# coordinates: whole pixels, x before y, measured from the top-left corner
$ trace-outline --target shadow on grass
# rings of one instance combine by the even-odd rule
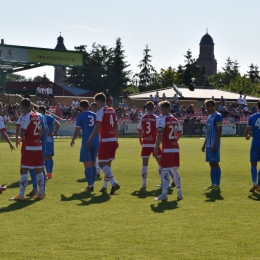
[[[253,193],[247,197],[249,198],[256,201],[260,201],[260,194],[258,193]]]
[[[61,201],[70,201],[77,200],[81,202],[82,203],[77,205],[79,206],[87,206],[91,204],[97,204],[107,202],[109,199],[110,201],[110,196],[106,193],[104,193],[98,196],[94,196],[96,195],[89,193],[91,192],[83,192],[79,193],[75,193],[73,194],[69,197],[67,197],[63,194],[61,194]],[[91,199],[86,201],[85,199]]]
[[[9,185],[7,185],[7,188],[10,189],[15,188],[19,188],[20,186],[20,180],[18,181],[13,183]],[[29,182],[28,180],[28,185],[32,184],[32,183],[31,179]]]
[[[5,213],[18,210],[22,209],[31,205],[39,201],[40,200],[33,200],[27,199],[23,201],[18,201],[14,202],[6,207],[0,208],[0,214],[3,213]]]
[[[82,183],[87,183],[86,178],[81,178],[83,179],[78,179],[77,182]],[[96,177],[95,182],[98,181],[102,180],[102,178],[97,178]]]
[[[209,192],[211,193],[207,193],[205,194],[206,198],[205,202],[216,202],[218,200],[224,200],[224,197],[221,196],[221,192]]]
[[[155,204],[151,204],[150,206],[152,211],[154,211],[156,213],[162,213],[167,210],[173,210],[178,208],[178,202],[176,201],[170,201],[172,202],[166,201],[162,201],[156,205]]]
[[[160,188],[159,189],[150,191],[145,190],[147,189],[143,189],[136,191],[135,191],[130,195],[135,196],[141,199],[145,199],[145,198],[150,196],[153,197],[158,197],[162,192]],[[170,195],[174,192],[173,191],[172,189],[168,189],[168,195]]]

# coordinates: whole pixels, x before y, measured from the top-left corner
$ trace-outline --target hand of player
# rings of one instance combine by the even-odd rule
[[[246,138],[246,140],[250,140],[250,135],[248,135],[244,138]]]
[[[18,148],[20,144],[20,140],[18,138],[16,141],[16,148]]]
[[[154,148],[154,157],[157,157],[158,153],[158,149],[156,148]]]
[[[212,148],[212,152],[215,153],[216,151],[217,150],[215,144]]]
[[[86,146],[89,147],[90,146],[90,142],[92,141],[89,140],[86,142]]]
[[[76,143],[72,140],[70,144],[72,148],[75,144]]]
[[[10,143],[10,147],[11,151],[15,150],[15,148],[12,143]]]
[[[48,136],[53,137],[53,133],[49,132],[48,135]]]
[[[202,147],[202,152],[205,152],[205,146]]]

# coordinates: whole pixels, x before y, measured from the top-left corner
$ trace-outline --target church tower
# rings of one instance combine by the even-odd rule
[[[203,65],[205,68],[205,77],[216,74],[217,72],[217,60],[215,59],[214,50],[214,43],[212,37],[208,34],[208,30],[205,35],[201,38],[200,45],[200,52],[199,57],[196,62],[202,69]]]
[[[65,67],[61,67],[55,66],[54,73],[54,83],[62,83],[62,82],[66,75],[66,69]],[[64,44],[64,38],[60,35],[57,39],[57,44],[55,48],[55,50],[67,50]]]

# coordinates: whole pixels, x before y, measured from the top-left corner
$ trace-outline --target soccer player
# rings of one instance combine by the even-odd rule
[[[21,138],[24,138],[25,142],[24,148],[22,152],[21,167],[20,171],[21,175],[20,184],[20,189],[19,194],[9,200],[21,201],[19,200],[24,200],[24,195],[26,187],[28,183],[28,169],[34,169],[36,174],[38,187],[39,189],[37,194],[32,198],[37,199],[44,199],[44,178],[42,170],[43,170],[43,165],[42,144],[40,138],[42,134],[42,130],[41,128],[39,116],[35,113],[31,111],[31,103],[29,99],[25,98],[21,102],[21,107],[23,114],[21,121],[21,125],[20,134]]]
[[[209,162],[210,167],[211,185],[204,189],[212,191],[220,191],[221,170],[219,165],[220,159],[220,139],[222,131],[222,122],[223,120],[222,115],[215,110],[215,101],[211,99],[205,101],[205,106],[207,111],[209,115],[206,124],[206,138],[202,148],[202,150],[204,153],[206,148],[206,162]]]
[[[76,126],[71,142],[72,148],[75,144],[75,140],[77,137],[80,130],[82,130],[82,144],[80,154],[80,162],[84,163],[85,170],[85,174],[88,186],[83,190],[93,192],[94,190],[94,183],[96,176],[97,171],[96,170],[96,160],[99,144],[99,137],[97,133],[93,138],[89,146],[87,148],[86,144],[95,126],[96,114],[90,111],[89,110],[89,103],[87,100],[83,100],[80,102],[80,106],[82,113],[78,115],[76,122]]]
[[[99,191],[106,193],[107,189],[108,182],[110,182],[112,186],[110,194],[114,194],[116,190],[117,190],[121,187],[116,181],[113,175],[111,167],[111,163],[115,158],[116,150],[118,147],[118,132],[117,119],[116,114],[114,109],[106,105],[106,97],[104,93],[97,93],[94,98],[97,105],[99,109],[97,114],[96,125],[86,144],[89,148],[93,138],[95,137],[97,133],[100,133],[100,144],[98,154],[99,164],[105,174],[104,179],[104,183],[102,189]]]
[[[157,156],[160,145],[162,143],[161,165],[162,169],[161,171],[162,189],[162,194],[154,200],[167,200],[168,198],[167,193],[169,185],[170,177],[170,171],[173,173],[174,181],[177,188],[177,199],[179,200],[183,199],[181,183],[180,177],[178,173],[179,163],[180,165],[179,153],[179,149],[178,140],[180,139],[182,130],[178,120],[170,114],[171,107],[170,102],[166,101],[162,101],[160,104],[162,113],[162,116],[159,120],[158,134],[157,136],[156,143],[154,149],[154,155]]]
[[[52,178],[52,175],[54,163],[53,159],[54,153],[54,140],[53,136],[57,136],[56,135],[60,127],[60,123],[54,118],[50,115],[46,114],[46,107],[44,106],[40,106],[39,108],[39,112],[45,117],[47,125],[48,131],[46,141],[45,158],[45,167],[47,172],[46,177],[47,180]]]
[[[97,104],[94,102],[92,102],[90,106],[90,111],[91,111],[96,114],[98,110]],[[100,165],[99,167],[98,157],[96,160],[96,169],[97,173],[96,176],[97,178],[101,178]]]
[[[142,168],[141,172],[142,180],[142,184],[141,188],[145,189],[147,186],[147,182],[148,168],[147,170],[150,155],[153,154],[154,156],[154,148],[156,140],[157,135],[158,123],[158,118],[154,113],[154,104],[151,100],[146,103],[147,114],[141,117],[137,128],[138,132],[139,141],[142,148],[141,154],[142,160]],[[156,158],[158,165],[158,169],[160,175],[161,169],[161,150],[162,149],[158,148],[158,154]]]
[[[250,192],[254,192],[256,189],[259,193],[260,191],[260,169],[257,175],[257,163],[260,159],[260,113],[258,112],[254,114],[249,118],[247,126],[244,133],[245,135],[246,140],[249,140],[250,138],[249,132],[252,130],[252,135],[253,139],[252,140],[250,153],[251,171],[252,184],[253,183],[251,190],[250,188]],[[258,109],[260,109],[260,99],[257,103]]]
[[[15,149],[11,141],[6,133],[6,129],[2,115],[3,110],[3,106],[1,102],[0,103],[0,132],[3,139],[9,144],[11,151],[13,151]],[[0,194],[7,189],[7,186],[3,185],[0,185]]]

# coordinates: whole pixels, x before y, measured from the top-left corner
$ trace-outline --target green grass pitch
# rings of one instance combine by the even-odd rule
[[[75,148],[70,148],[70,139],[61,139],[55,140],[55,154],[54,177],[47,182],[46,198],[41,201],[28,200],[21,202],[11,202],[7,199],[17,194],[19,183],[20,149],[11,153],[6,143],[0,142],[0,183],[8,184],[8,189],[0,195],[0,259],[163,259],[260,259],[258,248],[260,194],[249,194],[251,183],[249,157],[250,143],[243,138],[234,137],[230,138],[222,138],[221,155],[222,180],[220,194],[212,194],[202,189],[210,184],[209,167],[205,162],[205,155],[200,151],[204,140],[197,138],[184,138],[180,139],[181,159],[181,167],[179,171],[182,179],[184,200],[176,202],[176,189],[171,191],[167,202],[160,202],[152,200],[162,192],[156,186],[159,182],[155,160],[151,157],[149,168],[147,190],[140,192],[141,180],[140,171],[141,167],[140,148],[137,138],[126,138],[120,139],[120,146],[117,152],[116,160],[112,166],[115,178],[121,184],[121,189],[113,195],[103,195],[97,191],[102,187],[102,180],[96,181],[94,193],[81,192],[81,189],[86,187],[82,164],[78,162],[81,139],[77,139]],[[29,184],[26,191],[32,188]]]

